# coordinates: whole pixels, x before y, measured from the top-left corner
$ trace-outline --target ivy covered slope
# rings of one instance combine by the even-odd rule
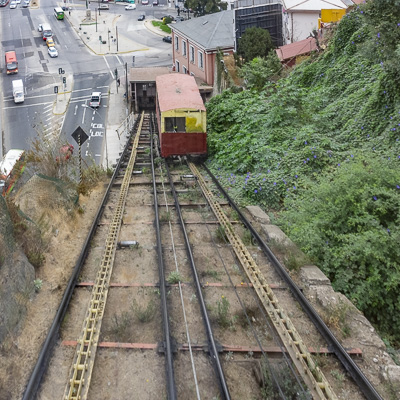
[[[247,202],[257,203],[268,209],[281,210],[280,221],[286,232],[309,254],[331,279],[334,287],[347,295],[388,338],[400,342],[400,69],[400,8],[396,7],[396,0],[369,1],[345,16],[336,29],[323,54],[298,66],[288,77],[267,85],[261,92],[249,91],[234,93],[227,91],[211,100],[207,108],[208,114],[209,164],[233,195]]]

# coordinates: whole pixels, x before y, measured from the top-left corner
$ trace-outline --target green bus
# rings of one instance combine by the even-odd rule
[[[58,7],[54,8],[54,16],[59,20],[63,20],[64,18],[64,12],[61,7]]]

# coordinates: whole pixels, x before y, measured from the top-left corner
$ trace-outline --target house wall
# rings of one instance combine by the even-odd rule
[[[216,55],[215,51],[206,52],[206,50],[198,46],[188,38],[179,35],[174,30],[172,33],[173,61],[175,67],[176,72],[191,74],[199,78],[212,87],[214,85],[215,67],[215,63]],[[222,49],[225,53],[233,54],[233,49],[231,48],[226,50]],[[184,54],[184,43],[186,43],[186,54]],[[193,48],[193,58],[192,57],[191,48]],[[179,65],[179,72],[178,68]]]
[[[310,36],[313,30],[318,29],[318,19],[320,16],[320,11],[310,11],[308,12],[288,12],[284,19],[285,23],[285,27],[287,44],[299,41],[305,39]]]

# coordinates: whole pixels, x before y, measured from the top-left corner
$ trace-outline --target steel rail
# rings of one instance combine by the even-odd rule
[[[240,210],[216,178],[204,163],[202,166],[207,172],[217,187],[227,200],[231,206],[238,214],[243,223],[257,241],[275,269],[288,286],[291,292],[326,341],[346,370],[352,377],[364,395],[369,400],[383,400],[383,399],[357,365],[352,359],[309,302],[294,282],[284,267],[283,267],[270,249]]]
[[[204,179],[194,164],[190,163],[189,165],[192,172],[197,178],[202,190],[221,225],[224,229],[225,234],[231,244],[234,251],[252,285],[257,294],[259,299],[268,313],[275,328],[286,348],[293,362],[304,381],[307,385],[313,397],[323,400],[338,400],[325,376],[316,364],[298,332],[287,315],[281,307],[278,300],[258,266],[249,252],[239,237],[235,232],[232,225],[213,194],[206,184]]]
[[[107,202],[110,193],[115,180],[127,155],[129,152],[130,140],[128,140],[121,155],[102,200],[81,251],[61,300],[55,316],[39,354],[37,361],[26,386],[22,400],[31,400],[35,398],[43,376],[46,371],[55,344],[58,338],[58,334],[70,302],[83,265],[87,257],[90,248],[90,244],[95,233]],[[132,133],[137,129],[138,119],[132,129]]]
[[[201,288],[201,285],[196,268],[192,251],[182,214],[180,205],[167,162],[165,162],[166,169],[175,205],[185,242],[186,250],[191,267],[194,279],[199,302],[203,317],[208,339],[208,347],[213,364],[218,376],[220,389],[223,399],[229,400],[231,398],[223,370],[221,365],[215,340],[204,299]]]
[[[158,204],[156,183],[154,163],[153,146],[153,129],[154,131],[153,117],[151,117],[150,126],[150,151],[153,187],[154,199],[155,221],[157,247],[158,263],[160,286],[160,292],[162,312],[164,337],[164,348],[166,356],[166,364],[165,362],[167,382],[168,399],[173,400],[177,398],[176,384],[175,384],[171,337],[167,305],[167,295],[165,275],[165,269],[163,260],[161,236],[160,229],[158,208]]]

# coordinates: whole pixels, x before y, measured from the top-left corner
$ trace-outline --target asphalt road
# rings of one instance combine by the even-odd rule
[[[69,22],[56,20],[53,14],[54,3],[49,0],[41,0],[39,9],[22,8],[12,9],[8,6],[0,9],[0,26],[2,55],[0,85],[2,89],[0,96],[1,109],[0,122],[1,134],[0,147],[0,157],[11,148],[29,149],[33,140],[38,137],[49,139],[55,138],[59,135],[67,141],[74,143],[71,134],[79,124],[91,137],[83,147],[82,153],[86,158],[100,161],[105,134],[109,86],[115,83],[113,72],[116,67],[120,76],[124,75],[125,65],[132,66],[132,54],[95,56],[84,46]],[[100,11],[121,15],[118,27],[145,47],[150,47],[151,51],[135,52],[135,66],[148,66],[171,65],[171,46],[162,42],[160,38],[149,32],[137,18],[142,12],[148,17],[159,17],[164,14],[174,14],[175,9],[166,7],[167,0],[161,0],[159,7],[137,5],[137,10],[127,11],[119,4],[110,4],[110,11]],[[63,115],[54,115],[53,106],[55,98],[54,87],[58,86],[62,92],[62,77],[58,72],[61,67],[65,72],[64,76],[73,76],[73,91],[67,112]],[[46,42],[42,40],[41,35],[37,28],[39,23],[50,22],[59,56],[55,59],[48,55]],[[15,75],[5,75],[4,52],[10,49],[15,49],[19,65],[19,72]],[[12,83],[13,79],[22,79],[25,87],[25,102],[20,104],[14,104],[12,93]],[[94,111],[85,107],[88,103],[92,91],[102,91],[102,106]],[[85,2],[76,2],[77,6],[84,7]],[[97,4],[92,2],[90,6],[93,10]]]

